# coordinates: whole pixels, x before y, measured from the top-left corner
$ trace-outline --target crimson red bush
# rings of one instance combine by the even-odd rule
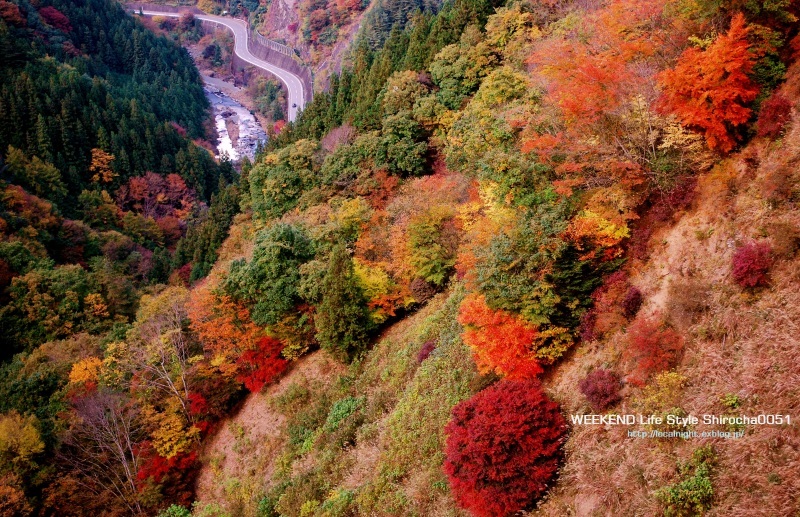
[[[278,340],[271,337],[263,337],[257,343],[255,349],[245,351],[240,357],[237,363],[240,369],[237,379],[244,384],[247,389],[252,392],[259,392],[265,384],[270,383],[286,370],[288,362],[280,356],[284,345]]]
[[[642,385],[653,373],[665,370],[676,364],[683,350],[683,338],[678,332],[671,328],[667,327],[655,317],[646,317],[635,320],[627,330],[628,346],[625,354],[635,362],[635,369],[631,381],[636,384]]]
[[[52,6],[47,6],[40,9],[39,13],[43,20],[49,25],[64,32],[68,32],[72,31],[72,27],[69,18]]]
[[[503,380],[457,405],[452,412],[452,417],[445,429],[447,435],[444,468],[457,503],[474,515],[482,517],[503,517],[533,506],[537,499],[543,495],[557,471],[562,455],[561,447],[566,435],[566,423],[559,410],[559,406],[547,397],[536,380]]]
[[[780,94],[774,94],[762,104],[757,123],[757,132],[758,136],[773,138],[778,137],[791,116],[792,102]]]
[[[595,411],[603,411],[621,399],[619,392],[620,384],[620,380],[618,376],[609,370],[603,369],[595,369],[579,382],[579,389],[589,402]]]
[[[624,314],[626,318],[631,319],[636,316],[644,300],[641,290],[634,286],[631,286],[626,293],[621,303]]]
[[[732,273],[735,281],[743,287],[747,287],[752,288],[766,285],[768,280],[767,274],[773,263],[771,246],[766,242],[754,242],[743,245],[734,252],[732,263]]]
[[[433,339],[429,341],[425,342],[418,353],[417,358],[418,363],[422,363],[426,359],[427,359],[436,347],[436,343]]]

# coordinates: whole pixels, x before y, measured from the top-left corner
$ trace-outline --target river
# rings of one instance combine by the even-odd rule
[[[250,111],[230,96],[228,92],[240,92],[239,88],[232,84],[203,74],[204,88],[207,97],[212,106],[218,135],[217,156],[227,155],[231,161],[236,162],[246,157],[253,161],[258,144],[266,142],[268,136]]]

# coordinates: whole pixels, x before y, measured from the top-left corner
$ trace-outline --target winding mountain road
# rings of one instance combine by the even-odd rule
[[[297,114],[304,108],[305,96],[303,81],[295,74],[258,58],[251,53],[249,49],[248,27],[244,21],[237,19],[204,14],[193,14],[196,19],[220,25],[227,28],[233,33],[235,42],[234,49],[235,54],[244,61],[264,70],[274,75],[284,83],[288,92],[288,120],[291,122],[295,121]],[[147,16],[180,17],[182,13],[173,13],[148,10],[134,12]]]

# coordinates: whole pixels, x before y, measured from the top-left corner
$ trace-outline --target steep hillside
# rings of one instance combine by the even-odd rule
[[[676,223],[652,235],[652,256],[633,271],[628,281],[642,291],[645,301],[636,319],[652,317],[669,321],[686,340],[683,356],[674,368],[675,377],[659,376],[654,384],[643,389],[629,387],[616,411],[623,414],[640,412],[723,415],[794,414],[799,406],[797,373],[789,366],[795,363],[799,343],[797,322],[800,316],[797,249],[800,244],[800,218],[794,200],[798,177],[794,166],[800,146],[800,126],[795,119],[780,142],[758,141],[717,165],[713,171],[700,177],[693,205],[677,217]],[[574,427],[567,445],[567,458],[557,488],[540,510],[543,515],[658,514],[664,499],[655,495],[659,489],[683,481],[676,464],[687,461],[699,447],[713,446],[715,461],[710,476],[713,492],[701,499],[711,515],[791,515],[797,511],[796,493],[800,476],[797,452],[800,438],[796,424],[786,425],[715,426],[699,425],[685,428],[699,430],[745,431],[739,439],[631,439],[623,426]],[[625,351],[630,345],[629,336],[622,330],[609,333],[600,341],[580,346],[546,384],[568,414],[588,411],[586,400],[575,387],[595,367],[626,371]],[[752,242],[769,243],[775,258],[764,287],[743,288],[737,284],[731,268],[737,251]],[[680,496],[687,500],[692,490],[687,488]]]
[[[350,59],[293,123],[285,126],[191,224],[159,277],[135,285],[142,298],[121,312],[113,273],[89,278],[80,292],[65,288],[88,274],[80,262],[66,271],[49,263],[16,273],[4,295],[14,302],[2,312],[20,353],[4,367],[0,395],[0,478],[19,514],[36,505],[67,516],[102,503],[116,512],[167,516],[536,515],[794,515],[798,507],[797,379],[793,367],[797,342],[800,157],[798,7],[792,2],[609,0],[600,2],[451,0],[408,18],[405,1],[374,19],[388,21],[372,34],[364,24]],[[130,179],[116,194],[123,214],[149,210],[157,223],[165,196],[137,194],[154,176]],[[310,36],[341,34],[328,5],[304,4]],[[122,225],[146,249],[163,254],[145,227]],[[36,231],[48,220],[10,202],[7,213],[26,214]],[[12,251],[36,233],[19,230],[1,243]],[[39,464],[51,450],[59,456],[53,471]],[[709,424],[698,419],[707,413],[727,420]],[[761,424],[742,417],[779,415]],[[119,248],[103,245],[106,260]],[[20,254],[7,253],[12,267]]]
[[[448,3],[437,16],[419,18],[405,31],[395,31],[377,51],[357,50],[353,67],[332,79],[330,93],[320,94],[298,122],[280,135],[247,177],[257,236],[252,259],[234,263],[220,287],[252,309],[253,321],[267,326],[291,357],[318,345],[351,366],[334,390],[298,390],[298,406],[278,397],[289,419],[270,447],[283,466],[235,497],[221,496],[220,505],[270,515],[348,515],[509,514],[525,509],[550,515],[751,514],[792,512],[796,433],[794,425],[688,424],[693,415],[793,414],[792,357],[797,237],[794,104],[793,12],[777,7],[698,6],[682,11],[671,1],[636,2],[613,1],[598,5],[531,3],[498,8],[478,3]],[[381,338],[367,346],[370,331],[422,306],[456,340]],[[572,415],[609,412],[685,420],[674,423],[598,427],[577,423]],[[456,398],[442,394],[431,407],[426,393],[454,384],[442,372],[463,371],[460,360],[445,350],[469,351],[478,371]],[[393,356],[401,373],[383,376],[393,395],[375,416],[369,366]],[[727,438],[637,438],[627,431],[745,433]],[[547,413],[532,377],[541,379],[546,396],[560,404],[570,431]],[[539,457],[528,458],[521,445],[492,449],[494,443],[520,443],[539,433],[553,440],[530,445]],[[441,308],[427,296],[444,288],[450,296]],[[453,445],[460,432],[471,436],[467,453]],[[488,399],[515,409],[494,411],[480,406]],[[297,279],[296,290],[275,285],[285,275]],[[434,352],[417,367],[411,350]],[[522,389],[531,396],[524,402],[503,396]],[[541,426],[517,433],[503,424]],[[562,440],[564,457],[549,451]],[[331,423],[342,417],[347,434]],[[411,421],[429,426],[422,435]],[[753,465],[745,478],[740,465]]]

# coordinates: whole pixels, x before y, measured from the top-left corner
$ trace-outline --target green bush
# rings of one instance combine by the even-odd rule
[[[261,325],[275,324],[287,313],[293,310],[300,299],[297,289],[300,282],[300,265],[314,257],[314,245],[302,228],[284,223],[279,223],[257,234],[252,260],[247,264],[242,260],[234,262],[225,285],[225,290],[240,300],[253,304],[251,315],[253,321]]]
[[[167,508],[158,513],[158,517],[191,517],[191,511],[180,505],[173,504]]]
[[[705,446],[694,451],[692,459],[684,463],[678,463],[678,469],[679,481],[675,484],[664,487],[656,491],[655,495],[664,505],[664,517],[686,517],[701,516],[712,507],[714,491],[710,477],[715,459],[715,454],[711,446]]]
[[[328,415],[323,428],[325,432],[333,432],[337,430],[342,422],[343,421],[363,406],[365,402],[365,397],[360,397],[356,398],[352,397],[347,397],[334,403]]]

